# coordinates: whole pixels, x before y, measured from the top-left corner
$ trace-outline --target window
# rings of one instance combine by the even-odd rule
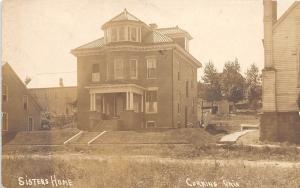
[[[117,28],[112,28],[111,31],[111,40],[112,42],[116,42],[117,40]]]
[[[93,82],[97,82],[100,81],[100,75],[99,68],[99,64],[93,64],[92,69],[92,80]]]
[[[177,113],[180,113],[180,103],[177,103]]]
[[[177,111],[179,114],[181,111],[181,93],[179,90],[178,94],[178,98]]]
[[[157,113],[157,90],[152,90],[154,91],[146,91],[146,113]]]
[[[119,27],[119,36],[118,34],[119,38],[119,41],[124,41],[125,39],[125,29],[122,25],[122,27]]]
[[[23,96],[23,108],[24,110],[28,110],[28,96]]]
[[[133,27],[131,27],[130,30],[130,37],[131,41],[135,41],[136,43],[137,40],[137,36],[138,38],[137,33],[137,28]]]
[[[33,119],[30,115],[28,118],[28,131],[32,131],[33,129]]]
[[[7,131],[8,129],[8,113],[4,112],[2,114],[2,131]]]
[[[189,97],[189,83],[190,82],[186,81],[186,97]]]
[[[156,71],[157,73],[156,68],[156,59],[154,58],[149,58],[151,59],[147,59],[147,78],[156,78],[157,74]]]
[[[151,128],[156,127],[156,122],[154,121],[147,121],[146,126],[148,127],[146,128]]]
[[[119,59],[116,59],[114,62],[114,67],[115,79],[122,79],[123,77],[123,60]]]
[[[5,102],[8,100],[8,88],[6,84],[2,84],[2,101]]]
[[[135,59],[131,59],[130,61],[129,59],[130,67],[130,78],[137,78],[137,68],[138,64],[137,66],[137,60]]]

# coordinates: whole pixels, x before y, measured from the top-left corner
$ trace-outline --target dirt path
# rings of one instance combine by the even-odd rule
[[[29,159],[56,160],[86,160],[109,161],[113,161],[122,159],[123,160],[135,161],[141,163],[157,162],[162,163],[168,163],[200,165],[217,165],[222,167],[231,166],[255,167],[267,167],[290,168],[300,168],[300,162],[276,161],[271,160],[267,161],[262,160],[258,161],[240,160],[241,159],[233,160],[222,160],[216,159],[218,160],[210,159],[184,159],[166,158],[155,156],[145,156],[141,155],[137,156],[118,156],[102,155],[80,154],[64,154],[44,155],[35,154],[31,155],[3,155],[2,158],[5,159]]]

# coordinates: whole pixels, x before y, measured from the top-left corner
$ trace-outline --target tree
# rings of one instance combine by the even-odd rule
[[[257,109],[258,107],[258,101],[261,100],[262,96],[262,90],[261,79],[261,75],[259,71],[259,69],[254,63],[249,66],[251,67],[247,69],[246,76],[247,94],[248,103],[249,103],[252,108]]]
[[[220,82],[221,82],[220,78],[220,74],[217,71],[212,61],[209,61],[205,66],[204,71],[204,75],[202,78],[204,82],[203,86],[202,86],[204,91],[202,97],[206,100],[212,102],[212,106],[214,102],[214,101],[218,101],[222,99],[221,86]]]
[[[234,104],[244,99],[244,92],[245,80],[241,74],[240,71],[240,65],[237,58],[233,61],[228,61],[225,63],[222,75],[222,91],[224,95],[227,100],[233,102]]]

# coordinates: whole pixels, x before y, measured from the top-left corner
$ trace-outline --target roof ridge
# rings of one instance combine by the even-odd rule
[[[277,28],[278,24],[279,26],[280,24],[289,14],[297,5],[300,5],[300,1],[295,1],[281,16],[278,20],[277,18],[277,20],[273,26],[273,30]]]
[[[84,44],[74,49],[79,49],[85,46],[93,43],[100,40],[104,40],[104,37],[103,37],[96,39],[90,42]]]

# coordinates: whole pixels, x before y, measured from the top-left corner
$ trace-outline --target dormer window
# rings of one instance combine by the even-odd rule
[[[105,33],[106,41],[107,43],[114,42],[128,41],[137,42],[141,42],[141,27],[137,26],[133,26],[124,25],[120,26],[113,26],[109,28],[106,29]]]

